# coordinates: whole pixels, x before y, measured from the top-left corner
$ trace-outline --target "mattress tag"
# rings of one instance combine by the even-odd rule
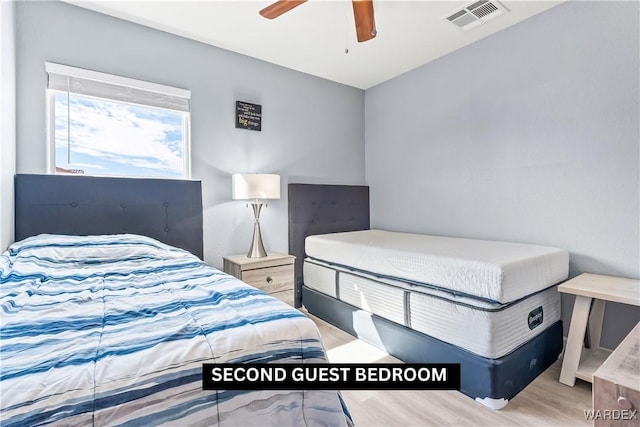
[[[540,306],[528,313],[528,325],[530,330],[532,330],[538,326],[543,323],[543,308],[544,307]]]

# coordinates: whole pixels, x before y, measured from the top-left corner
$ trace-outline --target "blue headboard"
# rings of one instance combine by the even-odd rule
[[[96,177],[83,176],[17,174],[15,178],[15,241],[41,233],[75,235],[86,235],[130,233],[144,235],[186,250],[203,259],[203,223],[201,182],[181,180]]]
[[[288,188],[289,238],[289,254],[296,256],[295,265],[295,306],[300,308],[302,301],[302,288],[303,280],[302,267],[305,256],[305,238],[310,235],[370,229],[369,186],[345,185],[289,184]]]

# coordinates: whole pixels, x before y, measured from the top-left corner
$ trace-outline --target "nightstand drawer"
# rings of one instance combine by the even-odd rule
[[[271,253],[267,257],[257,258],[248,258],[244,255],[224,256],[224,271],[234,276],[248,284],[258,288],[279,299],[293,306],[294,282],[294,265],[295,257],[287,254],[279,253]]]
[[[293,264],[252,270],[247,270],[242,272],[241,280],[251,285],[259,288],[268,293],[273,293],[293,289]]]

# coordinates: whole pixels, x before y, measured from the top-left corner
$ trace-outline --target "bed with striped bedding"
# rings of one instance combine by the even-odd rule
[[[2,402],[0,423],[4,426],[53,424],[74,425],[339,425],[352,423],[337,391],[256,391],[202,390],[202,363],[321,363],[327,359],[315,324],[301,313],[282,302],[206,264],[186,251],[138,235],[82,236],[38,235],[15,243],[0,256],[1,360],[0,383]]]

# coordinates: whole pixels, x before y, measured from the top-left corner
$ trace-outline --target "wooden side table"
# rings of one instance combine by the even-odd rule
[[[640,280],[629,279],[609,276],[584,273],[558,286],[559,292],[576,295],[559,382],[574,387],[576,378],[591,382],[593,373],[597,370],[611,353],[610,350],[600,348],[600,341],[604,311],[606,301],[610,301],[633,305],[640,306]],[[583,349],[583,343],[586,331],[589,325],[591,349]],[[591,310],[592,300],[594,305]]]
[[[268,256],[260,258],[249,258],[245,255],[238,255],[223,257],[223,268],[225,272],[238,278],[246,283],[261,289],[270,294],[293,306],[294,278],[294,263],[295,257],[291,255],[280,253],[270,253]]]

